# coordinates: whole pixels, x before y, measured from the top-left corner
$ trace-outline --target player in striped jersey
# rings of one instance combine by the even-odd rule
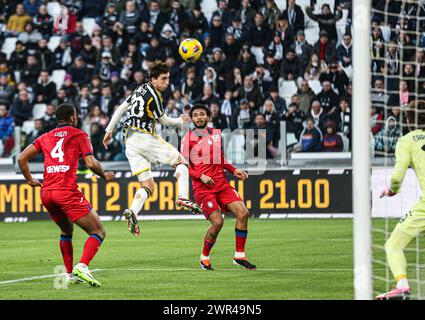
[[[158,163],[167,164],[175,168],[179,192],[176,205],[196,213],[202,213],[201,208],[189,199],[189,174],[186,159],[174,148],[155,132],[155,126],[157,119],[162,125],[173,126],[178,126],[190,120],[189,114],[176,119],[165,116],[161,93],[167,89],[170,77],[169,68],[165,62],[157,61],[148,70],[149,82],[141,85],[116,109],[107,128],[103,143],[106,149],[112,138],[112,132],[124,113],[127,112],[127,118],[124,124],[124,130],[126,153],[133,176],[137,176],[141,186],[135,195],[130,208],[124,211],[130,232],[134,235],[140,235],[137,217],[147,199],[154,190],[154,182],[151,170],[151,163]]]

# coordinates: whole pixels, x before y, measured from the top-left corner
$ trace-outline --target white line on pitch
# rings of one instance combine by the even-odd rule
[[[104,269],[94,269],[90,271],[92,272],[119,271],[129,271],[162,272],[167,272],[184,271],[188,272],[195,271],[202,271],[197,268],[162,268],[106,268]],[[270,271],[285,273],[310,272],[346,272],[353,271],[353,269],[348,268],[346,269],[258,269],[251,272],[262,272],[260,271],[272,272]],[[37,276],[17,279],[2,281],[0,281],[0,285],[3,284],[8,284],[29,281],[48,278],[51,278],[66,275],[63,273],[61,274],[54,274]],[[217,272],[224,271],[240,271],[243,269],[231,268],[233,269],[228,268],[226,269],[216,269]],[[374,271],[381,271],[386,269],[374,269]]]

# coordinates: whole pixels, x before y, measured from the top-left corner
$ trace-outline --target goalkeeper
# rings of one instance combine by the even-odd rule
[[[425,100],[418,101],[412,101],[408,106],[406,111],[407,115],[407,124],[410,132],[398,140],[396,147],[396,161],[391,180],[391,186],[382,192],[381,198],[385,196],[390,197],[396,195],[399,191],[408,167],[411,166],[417,175],[422,190],[425,190]],[[400,299],[409,299],[411,292],[407,278],[407,265],[404,250],[412,240],[419,236],[425,229],[425,196],[420,199],[397,225],[393,231],[389,239],[385,242],[385,247],[388,263],[396,282],[396,288],[388,292],[378,296],[376,298],[381,300]]]

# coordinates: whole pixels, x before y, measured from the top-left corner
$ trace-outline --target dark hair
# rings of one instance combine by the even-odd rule
[[[420,129],[425,129],[425,100],[412,100],[408,105],[406,109],[406,113],[408,122],[409,124],[409,128]]]
[[[159,75],[168,73],[169,71],[169,67],[167,63],[160,60],[157,60],[149,67],[148,72],[148,77],[149,79],[156,78],[154,79],[158,78]]]
[[[201,104],[196,104],[198,105],[193,106],[190,111],[189,114],[192,119],[192,115],[195,110],[197,110],[201,109],[205,111],[207,114],[209,118],[211,116],[211,112],[210,111],[205,105]]]
[[[57,121],[69,121],[72,115],[74,114],[75,110],[74,106],[72,104],[68,103],[63,103],[58,106],[56,110],[56,115]]]

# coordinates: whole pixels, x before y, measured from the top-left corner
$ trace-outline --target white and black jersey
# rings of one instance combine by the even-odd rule
[[[127,115],[127,119],[124,123],[124,130],[132,129],[152,134],[156,134],[155,129],[156,119],[160,118],[164,113],[162,98],[159,92],[149,83],[145,83],[136,88],[130,96],[125,100],[128,104]]]

